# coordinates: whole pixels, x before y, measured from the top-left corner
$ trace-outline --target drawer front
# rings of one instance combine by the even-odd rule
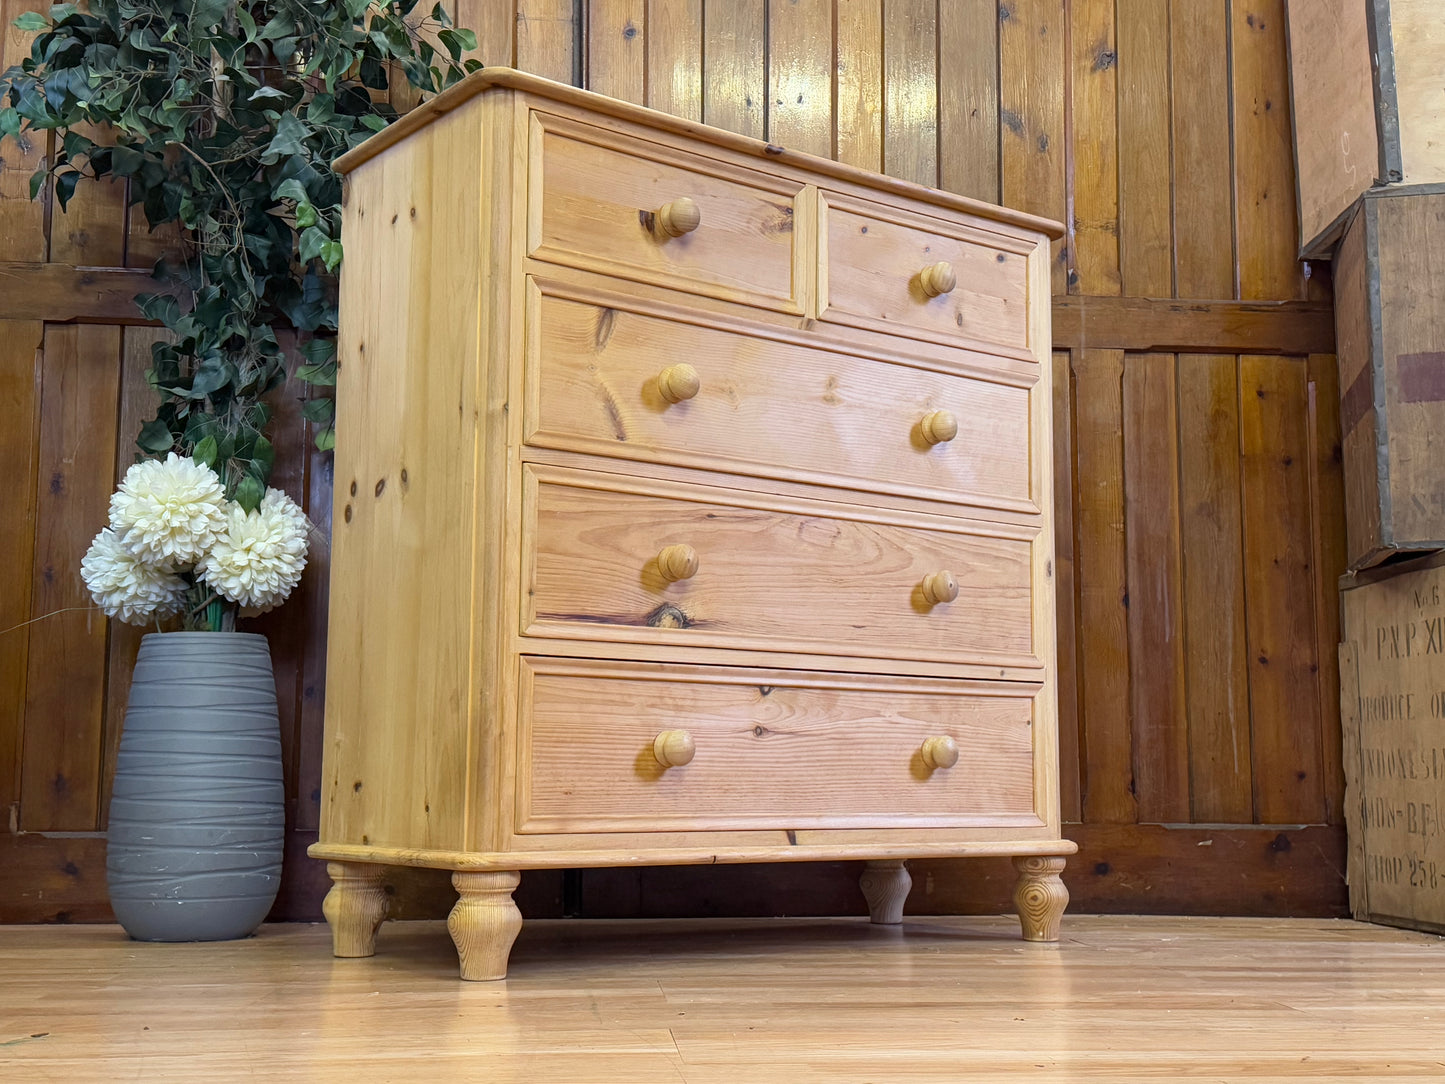
[[[820,201],[820,232],[827,246],[820,286],[820,313],[824,320],[943,343],[971,343],[1012,356],[1031,358],[1028,319],[1028,257],[1035,250],[1031,241],[918,216],[827,192]]]
[[[538,446],[974,504],[1037,513],[1030,491],[1030,385],[1022,375],[992,380],[936,372],[805,345],[783,333],[724,318],[669,318],[636,303],[624,310],[619,299],[573,300],[562,286],[531,284],[528,320],[528,443]],[[955,422],[956,435],[948,439],[931,424],[944,413]]]
[[[804,312],[795,273],[795,218],[803,185],[548,114],[532,113],[528,252],[533,258],[684,291],[794,313]],[[684,201],[690,201],[697,220],[689,217]]]
[[[527,469],[524,635],[793,651],[1035,668],[1041,665],[1034,654],[1030,582],[1034,530],[1024,527],[945,520],[939,529],[912,525],[936,521],[895,513],[899,522],[877,522],[819,503],[535,465]],[[951,602],[939,599],[939,574],[950,574],[957,595]]]
[[[839,679],[831,675],[712,667],[669,667],[523,657],[518,754],[517,829],[519,833],[876,827],[1036,826],[1032,747],[1035,686],[917,679]],[[946,767],[949,741],[957,759]]]

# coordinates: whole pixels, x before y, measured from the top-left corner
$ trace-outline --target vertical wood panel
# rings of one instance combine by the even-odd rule
[[[1239,447],[1239,392],[1236,358],[1230,354],[1181,356],[1178,372],[1181,534],[1183,554],[1183,615],[1186,647],[1185,664],[1193,821],[1208,823],[1250,823],[1253,818],[1249,691],[1246,651]]]
[[[1311,536],[1314,542],[1315,628],[1321,720],[1320,731],[1327,823],[1344,824],[1343,803],[1337,799],[1343,792],[1343,784],[1340,681],[1338,646],[1341,640],[1337,584],[1347,565],[1344,532],[1344,503],[1337,360],[1334,355],[1312,355],[1308,360],[1311,446],[1314,469],[1311,475]]]
[[[117,485],[139,454],[135,439],[144,423],[155,415],[160,398],[145,378],[152,361],[151,346],[165,337],[163,329],[133,327],[123,329],[114,479]],[[111,789],[132,674],[141,639],[147,630],[112,620],[110,626],[107,653],[107,679],[103,724],[101,784],[98,814],[100,828],[107,824]]]
[[[1232,202],[1228,17],[1226,0],[1171,0],[1170,24],[1173,71],[1171,94],[1173,145],[1175,268],[1176,297],[1221,299],[1235,297],[1234,243]]]
[[[31,174],[43,164],[50,140],[47,133],[25,133],[21,144],[10,138],[0,141],[0,250],[4,251],[6,259],[29,262],[44,262],[47,258],[46,201],[29,201],[28,194]],[[14,28],[14,21],[25,12],[46,12],[50,6],[48,0],[0,0],[0,72],[20,63],[29,53],[31,35]]]
[[[1117,115],[1117,78],[1118,56],[1114,33],[1114,0],[1090,0],[1070,6],[1071,82],[1073,195],[1070,228],[1074,273],[1069,282],[1069,292],[1102,295],[1120,294],[1118,120]]]
[[[517,0],[515,49],[517,67],[522,70],[563,83],[577,82],[580,43],[572,0]]]
[[[1129,652],[1135,787],[1140,821],[1180,822],[1189,820],[1189,754],[1185,707],[1183,600],[1180,541],[1178,446],[1179,442],[1174,355],[1138,354],[1125,357],[1123,393]]]
[[[1056,599],[1058,633],[1057,656],[1061,817],[1073,823],[1082,819],[1080,756],[1080,727],[1077,653],[1078,649],[1076,592],[1074,510],[1075,498],[1073,416],[1073,385],[1070,353],[1061,351],[1053,353],[1053,382],[1054,400],[1053,421]]]
[[[1320,823],[1324,819],[1319,697],[1314,616],[1313,546],[1310,534],[1307,374],[1304,360],[1246,356],[1240,359],[1240,410],[1246,618],[1250,683],[1255,814],[1260,823]]]
[[[1066,219],[1064,120],[1065,25],[1063,0],[1001,0],[999,5],[1001,164],[1001,192],[1004,205],[1060,220]],[[1055,241],[1052,278],[1054,294],[1067,293],[1068,242]]]
[[[89,830],[96,829],[102,755],[107,633],[107,618],[92,606],[79,575],[80,562],[91,539],[106,522],[115,464],[120,335],[114,327],[73,326],[49,328],[46,333],[38,471],[38,492],[31,616],[39,619],[30,627],[20,821],[22,830]]]
[[[477,38],[477,50],[465,55],[464,59],[476,59],[490,66],[512,66],[515,62],[516,9],[514,0],[455,0],[455,7],[452,13],[456,25],[473,31]]]
[[[295,827],[313,831],[319,828],[325,678],[326,674],[326,635],[329,601],[329,573],[334,461],[330,454],[314,450],[314,429],[309,425],[303,430],[309,451],[303,508],[315,528],[306,572],[294,600],[306,629],[306,647],[301,670],[299,740],[296,756],[302,789],[297,796]]]
[[[66,209],[62,212],[58,200],[54,200],[50,222],[50,261],[89,266],[123,266],[125,262],[126,236],[126,182],[112,179],[100,181],[89,178],[80,180]],[[75,130],[101,143],[114,142],[114,136],[84,124]]]
[[[585,84],[588,88],[611,97],[645,105],[646,87],[646,0],[587,0],[586,9],[587,39],[587,72]]]
[[[41,410],[41,355],[44,327],[38,322],[0,321],[0,476],[6,480],[0,487],[0,601],[0,817],[13,826],[18,812],[28,650],[30,629],[33,555],[39,421]]]
[[[878,172],[882,172],[883,120],[883,0],[837,0],[835,39],[835,156],[841,162]]]
[[[999,200],[999,9],[996,0],[941,0],[938,7],[939,188],[991,202]]]
[[[1075,479],[1075,570],[1078,600],[1078,630],[1079,709],[1082,721],[1083,816],[1090,823],[1127,823],[1137,821],[1133,779],[1129,691],[1129,647],[1126,621],[1127,603],[1123,476],[1122,399],[1123,353],[1118,351],[1084,350],[1074,356],[1076,474]]]
[[[933,187],[938,181],[937,6],[932,0],[884,0],[884,173]]]
[[[765,124],[766,74],[764,48],[766,25],[766,0],[704,0],[705,46],[703,60],[703,119],[708,124],[757,138],[764,138]]]
[[[1279,299],[1305,296],[1302,269],[1296,258],[1298,244],[1285,20],[1282,0],[1235,0],[1232,6],[1231,48],[1233,81],[1233,117],[1235,148],[1236,227],[1240,297],[1248,299]]]
[[[1119,243],[1122,293],[1132,296],[1168,297],[1173,295],[1170,154],[1170,30],[1168,5],[1155,0],[1116,0],[1118,49],[1119,214]]]
[[[702,120],[703,0],[648,0],[647,63],[647,104],[653,108],[692,120]]]
[[[832,125],[833,0],[774,0],[768,6],[768,82],[769,104],[767,128],[769,141],[785,147],[825,157],[833,156]]]

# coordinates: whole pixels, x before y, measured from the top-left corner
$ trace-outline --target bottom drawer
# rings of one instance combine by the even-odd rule
[[[1039,826],[1034,804],[1034,717],[1038,685],[658,664],[522,657],[515,831],[522,833],[891,827]]]

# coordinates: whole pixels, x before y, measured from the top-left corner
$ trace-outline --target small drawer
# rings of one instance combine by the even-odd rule
[[[867,329],[949,344],[969,343],[1017,357],[1031,357],[1028,318],[1028,258],[1037,245],[1034,241],[920,216],[833,193],[820,194],[820,232],[826,247],[819,287],[821,319]]]
[[[767,671],[725,667],[682,667],[522,657],[516,829],[520,833],[576,833],[618,831],[1007,826],[1036,827],[1042,823],[1034,811],[1033,712],[1038,686],[943,679],[855,678],[802,671]]]
[[[531,113],[528,254],[535,259],[683,291],[798,314],[805,311],[795,274],[795,223],[802,184],[545,113]]]
[[[534,280],[528,284],[526,441],[533,446],[816,483],[1031,513],[1030,398],[1038,367],[1021,365],[1008,372],[992,372],[978,363],[973,376],[926,370],[811,345],[812,334],[751,323],[737,318],[665,311],[656,305]],[[997,361],[959,351],[961,362]]]
[[[1034,649],[1031,579],[1035,528],[948,520],[548,466],[530,464],[524,472],[524,635],[788,651],[1040,668]]]

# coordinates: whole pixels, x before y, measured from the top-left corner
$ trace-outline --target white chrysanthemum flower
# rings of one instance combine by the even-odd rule
[[[171,452],[165,461],[149,460],[131,465],[110,504],[111,526],[126,547],[145,563],[172,568],[198,561],[207,553],[226,524],[224,492],[220,479],[211,468]]]
[[[125,546],[111,528],[105,528],[96,537],[81,563],[81,575],[94,600],[108,616],[133,625],[146,625],[154,618],[172,615],[181,608],[187,585],[182,578],[163,568],[144,562]]]
[[[231,505],[227,525],[209,553],[197,567],[197,572],[219,596],[256,612],[266,612],[283,602],[299,581],[306,564],[310,524],[302,510],[281,490],[269,488],[257,510],[248,514],[238,505]]]

